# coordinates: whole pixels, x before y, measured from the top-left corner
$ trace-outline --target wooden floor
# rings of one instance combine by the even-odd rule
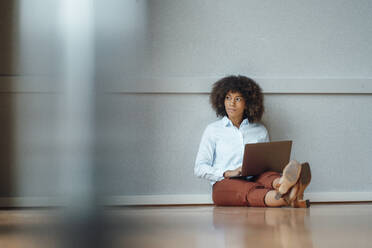
[[[103,235],[105,242],[102,247],[234,247],[268,247],[272,248],[279,247],[287,248],[294,247],[306,248],[311,247],[345,247],[349,248],[366,247],[372,247],[372,204],[332,204],[328,205],[313,205],[308,209],[276,208],[222,207],[205,206],[169,207],[115,208],[105,210],[105,224],[95,235]],[[0,210],[0,247],[39,247],[67,247],[60,242],[67,238],[56,231],[61,219],[60,210],[34,209],[32,210]],[[76,231],[73,235],[78,236],[83,232]],[[94,226],[86,226],[83,228],[91,230]]]

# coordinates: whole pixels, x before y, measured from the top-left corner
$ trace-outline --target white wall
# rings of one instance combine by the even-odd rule
[[[222,0],[212,1],[187,1],[155,0],[150,2],[150,26],[152,55],[151,60],[151,74],[158,76],[212,76],[230,73],[242,73],[258,77],[371,77],[370,57],[372,53],[371,42],[372,36],[370,31],[372,23],[371,18],[372,1],[338,1],[329,0],[325,1],[287,0],[283,1],[235,0],[227,2]]]
[[[116,149],[108,149],[106,162],[111,160],[114,170],[108,172],[108,190],[115,195],[152,195],[207,194],[211,191],[208,183],[193,177],[193,166],[201,134],[207,124],[216,119],[208,103],[208,92],[212,83],[221,76],[232,74],[243,74],[254,78],[264,87],[266,110],[264,119],[273,140],[292,139],[294,143],[292,157],[301,161],[309,161],[313,171],[313,181],[307,191],[314,200],[324,200],[324,193],[329,193],[329,200],[371,200],[372,184],[371,170],[372,148],[370,141],[372,137],[371,59],[372,26],[371,17],[372,1],[264,1],[149,1],[147,59],[141,74],[136,76],[128,70],[120,80],[107,78],[106,85],[108,91],[123,94],[109,94],[104,118],[108,136]],[[358,197],[352,194],[338,195],[333,192],[346,192],[359,193]],[[116,173],[122,170],[126,173]]]

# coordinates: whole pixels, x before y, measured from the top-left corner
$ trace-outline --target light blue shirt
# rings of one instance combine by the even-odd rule
[[[264,125],[257,123],[249,123],[247,118],[243,120],[239,128],[235,127],[230,120],[225,115],[225,117],[208,125],[203,134],[196,159],[194,170],[194,174],[198,177],[210,180],[212,185],[216,182],[223,179],[223,173],[228,170],[233,170],[242,165],[245,144],[252,143],[269,142],[269,135],[267,130]]]

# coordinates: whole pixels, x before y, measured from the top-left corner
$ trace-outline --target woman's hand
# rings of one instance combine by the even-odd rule
[[[225,171],[223,175],[225,177],[223,178],[228,178],[236,176],[240,176],[241,174],[242,168],[241,166],[236,169],[234,170],[229,170]]]

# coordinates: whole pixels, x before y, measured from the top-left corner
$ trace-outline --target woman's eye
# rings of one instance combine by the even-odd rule
[[[239,96],[237,99],[236,97],[236,102],[240,102],[241,100],[241,98]]]
[[[225,97],[226,100],[230,100],[230,97],[228,96]]]

